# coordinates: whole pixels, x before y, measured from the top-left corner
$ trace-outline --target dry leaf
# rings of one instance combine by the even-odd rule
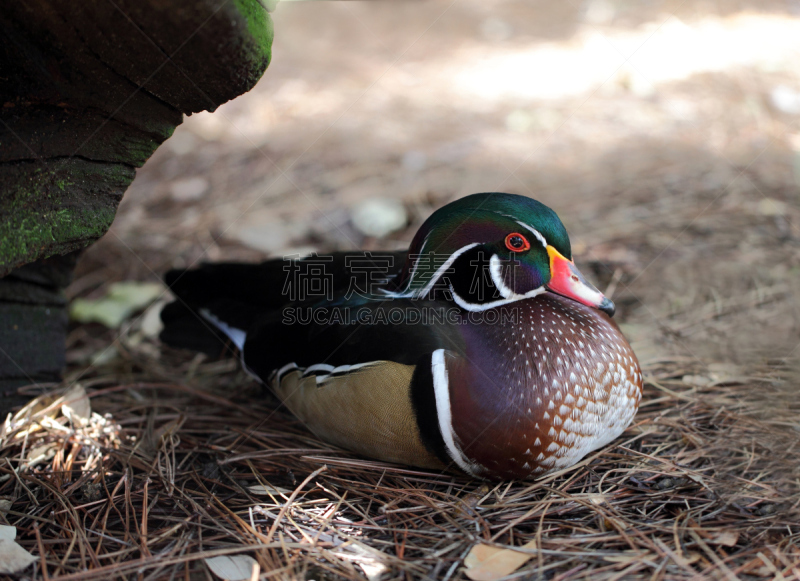
[[[483,544],[479,544],[474,546],[464,560],[467,576],[474,581],[494,581],[512,573],[535,555],[512,549],[502,549]],[[536,541],[531,541],[519,548],[529,550],[536,548]]]
[[[253,578],[257,579],[260,571],[260,567],[256,561],[251,557],[246,555],[235,555],[231,556],[221,556],[204,559],[205,563],[215,575],[227,581],[248,581]]]
[[[179,431],[186,419],[182,414],[180,416],[164,424],[154,431],[153,436],[153,441],[159,445],[165,439],[171,436]]]
[[[49,460],[54,457],[60,445],[51,442],[32,448],[27,455],[27,469]]]
[[[388,571],[388,567],[382,562],[383,556],[380,552],[370,548],[357,542],[348,542],[339,546],[339,550],[335,551],[334,554],[343,559],[353,562],[361,568],[369,581],[378,581],[385,572]],[[330,540],[342,542],[336,536]]]
[[[96,322],[104,325],[109,328],[115,329],[121,326],[123,322],[136,312],[143,309],[154,301],[163,293],[164,289],[162,285],[157,283],[145,283],[134,281],[126,281],[110,284],[107,296],[99,299],[84,299],[78,298],[73,300],[69,310],[70,317],[74,320],[83,323]]]
[[[716,534],[713,538],[708,539],[708,543],[731,547],[735,546],[738,540],[738,533],[728,531]]]
[[[652,554],[646,551],[627,551],[616,555],[604,556],[603,559],[610,562],[621,564],[628,564],[634,562],[638,562],[643,560],[653,558]]]
[[[489,488],[486,484],[482,484],[474,491],[469,493],[461,498],[461,502],[455,508],[456,513],[459,514],[474,515],[476,507],[481,500],[489,492]]]
[[[586,496],[590,502],[595,505],[601,505],[607,502],[606,495],[597,493],[590,493]]]
[[[363,571],[369,581],[378,581],[383,574],[388,570],[387,566],[379,561],[374,559],[366,559],[366,558],[356,563]]]
[[[0,574],[12,574],[21,571],[27,567],[38,558],[32,555],[17,543],[14,540],[16,536],[16,528],[12,526],[0,526]]]
[[[704,376],[698,375],[684,375],[682,378],[682,382],[688,385],[695,387],[703,387],[708,385],[713,381],[709,378]]]
[[[0,525],[0,540],[4,540],[15,541],[16,535],[16,527],[4,525]]]
[[[260,494],[277,496],[282,494],[289,495],[293,492],[292,491],[284,488],[279,487],[275,487],[267,484],[260,484],[256,485],[248,486],[248,490],[253,494]]]
[[[91,406],[90,401],[82,385],[76,384],[64,394],[63,398],[64,402],[61,409],[64,416],[65,416],[73,422],[77,420],[89,420],[91,416]]]
[[[169,301],[167,300],[158,300],[149,307],[148,307],[141,319],[139,328],[144,336],[148,338],[156,338],[163,328],[163,324],[160,317],[161,312]]]

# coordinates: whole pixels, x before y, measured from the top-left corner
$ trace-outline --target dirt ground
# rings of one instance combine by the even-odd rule
[[[798,281],[800,118],[776,108],[772,94],[781,88],[800,89],[800,5],[787,2],[592,2],[588,4],[462,0],[455,2],[350,2],[282,3],[274,14],[277,32],[272,66],[256,89],[213,113],[191,116],[143,168],[126,195],[111,232],[83,256],[72,295],[88,294],[110,279],[155,279],[168,268],[224,259],[256,259],[312,250],[404,247],[427,214],[447,201],[479,191],[506,191],[535,197],[557,210],[570,232],[577,260],[606,289],[615,275],[614,295],[621,308],[619,316],[643,361],[668,355],[738,363],[789,357],[800,343],[797,312],[791,299]],[[367,239],[350,224],[350,209],[372,197],[401,199],[410,213],[408,227],[381,240]]]
[[[714,522],[742,533],[735,548],[705,547],[687,536],[685,558],[662,551],[656,560],[607,559],[605,568],[583,568],[553,549],[521,570],[547,578],[800,578],[799,529],[788,515],[797,509],[800,326],[800,2],[794,1],[659,1],[595,0],[576,2],[455,0],[423,2],[282,2],[274,13],[276,31],[272,65],[255,90],[209,114],[191,116],[140,171],[125,197],[111,231],[81,257],[70,297],[101,297],[110,282],[125,280],[157,281],[167,269],[229,259],[255,260],[310,251],[403,248],[432,210],[465,194],[499,190],[531,196],[556,209],[570,233],[577,265],[618,303],[617,320],[631,341],[650,382],[639,425],[663,423],[648,454],[669,459],[689,445],[720,452],[719,497],[736,477],[769,484],[770,494],[750,493],[740,520]],[[110,412],[125,429],[145,430],[178,416],[148,412],[144,402],[185,411],[188,399],[155,398],[146,387],[134,400],[121,399],[122,386],[180,383],[192,394],[209,386],[241,407],[256,390],[228,361],[210,362],[163,348],[151,337],[131,339],[137,321],[116,332],[74,323],[68,342],[69,378],[113,395],[92,395],[92,405]],[[402,528],[413,537],[428,526],[421,515],[398,526],[383,546],[364,528],[364,544],[394,556],[383,578],[465,578],[461,563],[469,542],[433,556],[445,546],[421,541],[405,557],[415,565],[403,568]],[[264,470],[291,490],[320,464],[276,460],[271,466],[257,451],[281,447],[278,429],[260,425],[260,447],[243,436],[224,443],[229,465],[252,453]],[[331,556],[290,547],[258,559],[288,578],[360,577]],[[408,214],[407,226],[382,238],[367,237],[353,225],[352,214],[370,198],[400,199]],[[522,515],[512,506],[489,525],[493,542],[523,544],[504,526]],[[356,507],[375,518],[366,502],[377,480],[347,473]],[[333,453],[281,413],[276,416],[303,447]],[[754,513],[767,497],[785,516],[760,530]],[[411,496],[429,484],[406,483],[398,470],[392,482]],[[725,443],[738,450],[752,447],[751,464],[734,461]],[[182,439],[209,454],[207,443],[191,430]],[[477,494],[478,484],[456,479],[459,494]],[[576,481],[567,476],[549,486],[569,492]],[[694,471],[713,464],[713,459],[689,456]],[[257,420],[246,415],[232,421],[244,431]],[[543,547],[541,521],[531,525]],[[601,530],[618,531],[610,515]],[[679,448],[658,448],[659,436]],[[247,466],[238,464],[238,477],[246,480]]]

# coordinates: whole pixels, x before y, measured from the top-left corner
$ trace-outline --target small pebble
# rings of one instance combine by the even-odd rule
[[[682,378],[683,383],[693,386],[698,387],[703,387],[708,385],[713,381],[709,378],[704,376],[698,375],[684,375]]]
[[[794,89],[780,84],[771,91],[769,97],[771,105],[778,111],[785,114],[796,115],[800,115],[800,91]]]
[[[755,514],[761,516],[768,516],[774,514],[777,510],[775,504],[769,503],[765,503],[756,508]]]
[[[390,233],[401,229],[407,224],[408,218],[406,210],[400,201],[388,198],[373,198],[364,201],[355,206],[351,211],[351,219],[354,227],[364,235],[378,238],[382,238]]]
[[[173,199],[180,202],[194,201],[200,199],[208,192],[210,185],[207,179],[200,177],[194,177],[174,181],[170,185],[170,193]]]

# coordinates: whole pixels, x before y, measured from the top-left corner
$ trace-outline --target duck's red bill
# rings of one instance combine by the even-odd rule
[[[577,301],[585,305],[599,309],[612,317],[616,309],[614,303],[587,281],[576,267],[573,261],[567,259],[552,246],[546,246],[550,259],[551,280],[545,285],[548,289],[559,294]]]

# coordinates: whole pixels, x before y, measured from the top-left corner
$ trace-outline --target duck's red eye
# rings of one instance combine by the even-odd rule
[[[526,251],[530,249],[530,244],[528,240],[522,234],[516,233],[510,233],[505,239],[505,244],[508,249],[513,252],[521,252]]]

